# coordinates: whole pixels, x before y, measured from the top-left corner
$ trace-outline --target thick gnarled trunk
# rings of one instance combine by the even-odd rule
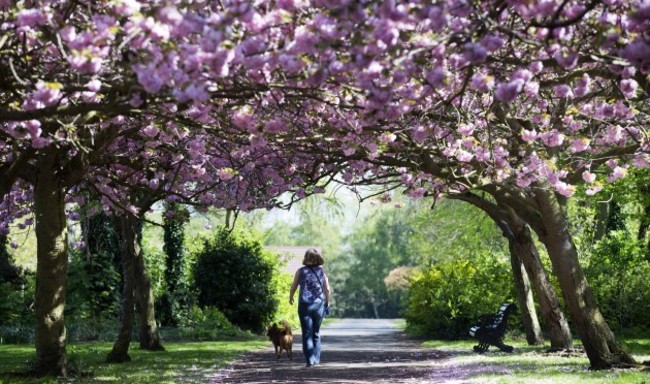
[[[124,283],[123,292],[121,322],[120,331],[111,351],[107,357],[107,362],[112,363],[119,363],[126,362],[131,360],[128,354],[133,328],[134,319],[135,291],[134,255],[139,253],[140,244],[137,240],[135,232],[129,222],[129,218],[124,216],[114,217],[113,221],[119,241]]]
[[[66,360],[66,331],[64,323],[64,311],[66,296],[66,283],[68,266],[67,253],[67,233],[64,198],[65,190],[58,176],[59,172],[56,154],[51,151],[46,151],[38,157],[38,169],[37,178],[34,188],[34,210],[36,218],[35,230],[37,239],[37,260],[35,305],[36,325],[35,329],[36,359],[36,373],[42,375],[67,376]]]
[[[554,192],[546,185],[535,189],[535,198],[539,207],[546,234],[540,238],[547,248],[550,257],[567,306],[576,329],[579,335],[590,362],[591,369],[606,369],[619,364],[636,364],[635,360],[618,345],[612,332],[601,313],[587,281],[583,270],[578,260],[577,251],[569,230],[568,221]]]

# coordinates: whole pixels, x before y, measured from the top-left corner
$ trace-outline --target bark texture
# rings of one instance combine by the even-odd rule
[[[549,337],[551,344],[550,350],[555,351],[573,348],[573,341],[567,320],[562,310],[556,293],[543,266],[529,229],[523,222],[515,223],[511,221],[514,235],[509,244],[512,253],[516,254],[521,260],[531,281],[531,285],[535,289],[542,315],[548,328]]]
[[[67,376],[66,358],[66,331],[64,323],[64,311],[66,296],[66,283],[68,266],[67,253],[67,233],[64,198],[65,190],[59,178],[59,166],[56,153],[52,150],[46,150],[37,158],[38,166],[37,178],[34,188],[34,210],[36,218],[35,230],[37,239],[37,260],[35,306],[36,325],[35,329],[36,359],[36,373],[40,375]]]
[[[122,217],[114,217],[113,221],[119,241],[124,284],[123,289],[122,309],[120,331],[111,351],[107,357],[107,362],[112,363],[119,363],[131,361],[128,351],[130,345],[133,328],[135,310],[134,312],[135,298],[134,294],[135,288],[134,261],[133,256],[139,252],[140,245],[136,238],[135,232],[132,229],[128,217],[120,216]]]
[[[526,333],[526,340],[529,345],[536,345],[544,343],[542,333],[534,303],[530,282],[527,274],[522,262],[519,258],[510,245],[511,265],[514,277],[515,287],[521,315],[522,322]],[[513,243],[509,240],[509,244]]]
[[[567,219],[557,196],[547,184],[535,189],[535,196],[546,232],[545,236],[540,237],[547,249],[564,296],[565,301],[576,329],[581,339],[592,369],[606,369],[616,365],[636,364],[635,360],[616,342],[614,335],[602,316],[585,276],[584,272],[578,261],[577,250],[570,233]]]
[[[500,228],[509,242],[509,249],[522,263],[527,273],[534,291],[539,303],[543,318],[548,329],[552,350],[568,349],[573,347],[573,341],[567,321],[561,309],[557,295],[542,264],[536,247],[527,224],[518,213],[528,213],[528,217],[538,217],[523,209],[516,211],[503,201],[499,200],[502,196],[494,194],[497,199],[497,205],[477,195],[470,193],[465,193],[454,197],[473,204],[488,214]],[[518,202],[507,197],[506,202]],[[535,222],[537,229],[541,230],[539,223]]]
[[[136,308],[138,315],[138,331],[140,342],[140,347],[147,350],[156,351],[165,350],[161,342],[155,317],[154,298],[151,287],[151,283],[150,279],[146,273],[144,261],[142,253],[138,252],[135,256],[134,268],[135,276],[135,286]]]

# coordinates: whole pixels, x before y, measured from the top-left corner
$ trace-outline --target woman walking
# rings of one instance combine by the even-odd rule
[[[296,271],[290,291],[289,303],[293,305],[295,292],[298,286],[300,287],[298,310],[302,332],[302,347],[306,362],[306,367],[311,367],[320,363],[321,342],[320,335],[320,327],[330,300],[330,289],[328,279],[322,267],[324,261],[319,252],[315,249],[310,249],[306,251],[303,261],[303,266]]]

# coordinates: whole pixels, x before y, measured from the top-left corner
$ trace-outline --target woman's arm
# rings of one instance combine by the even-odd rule
[[[299,274],[300,270],[301,269],[297,270],[294,276],[294,278],[291,286],[290,293],[289,301],[290,305],[293,305],[294,301],[294,295],[299,283]]]
[[[330,301],[330,296],[331,292],[329,283],[327,275],[324,272],[324,282],[325,300],[325,304],[328,305],[329,305]]]

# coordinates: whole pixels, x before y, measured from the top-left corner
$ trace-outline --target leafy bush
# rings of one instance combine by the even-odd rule
[[[650,325],[650,282],[647,278],[650,274],[650,263],[646,258],[645,252],[647,251],[642,241],[637,241],[627,230],[611,231],[605,238],[598,242],[589,256],[585,272],[600,306],[601,312],[611,326],[617,329]]]
[[[260,333],[271,320],[278,306],[277,290],[273,283],[273,277],[277,270],[278,263],[277,257],[263,249],[259,241],[243,235],[242,231],[230,233],[222,229],[215,234],[212,238],[204,242],[204,247],[197,256],[193,267],[194,283],[199,293],[198,298],[199,305],[204,308],[209,306],[218,308],[232,323],[244,329]]]
[[[407,293],[407,307],[405,314],[408,330],[413,334],[445,339],[455,339],[466,336],[469,326],[481,315],[494,313],[501,303],[513,300],[513,291],[512,276],[509,263],[493,256],[479,255],[471,260],[461,259],[436,263],[427,269],[416,272],[412,278]]]
[[[98,323],[105,319],[112,319],[118,316],[120,312],[121,275],[115,264],[114,255],[109,252],[100,251],[89,256],[82,254],[78,251],[74,251],[69,267],[68,278],[68,291],[66,303],[66,316],[82,319],[86,319],[94,323]]]
[[[191,316],[186,317],[182,320],[186,322],[182,327],[161,327],[161,337],[168,341],[175,340],[194,340],[201,341],[216,340],[226,337],[234,337],[250,335],[251,334],[242,331],[231,323],[221,311],[213,307],[206,307],[203,310],[195,306],[190,312]],[[189,319],[192,323],[187,323]]]

